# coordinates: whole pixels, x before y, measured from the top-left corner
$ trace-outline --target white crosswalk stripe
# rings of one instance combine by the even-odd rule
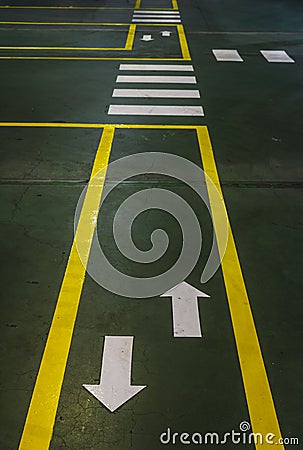
[[[118,115],[144,115],[161,116],[165,115],[170,116],[203,116],[204,114],[203,110],[201,106],[191,106],[159,105],[110,105],[108,114],[111,115],[113,114]]]
[[[161,64],[120,64],[119,69],[121,71],[146,71],[144,70],[153,71],[194,71],[194,69],[192,65],[185,65],[177,64],[179,65]]]
[[[135,75],[118,75],[116,79],[116,83],[164,83],[187,84],[196,84],[196,77],[192,76],[157,76]]]
[[[159,14],[166,15],[164,14],[178,15],[180,14],[179,11],[173,10],[161,11],[163,10],[134,10],[134,14],[155,14],[155,15]]]
[[[200,98],[200,94],[199,90],[171,90],[159,89],[161,90],[153,89],[114,89],[112,96],[115,97],[130,97],[137,98],[135,97],[144,98]]]
[[[132,22],[135,23],[171,23],[181,23],[181,20],[179,19],[149,19],[133,18]]]

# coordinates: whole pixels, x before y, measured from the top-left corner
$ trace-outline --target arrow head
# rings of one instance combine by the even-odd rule
[[[162,31],[160,32],[163,37],[169,36],[168,37],[171,35],[171,32],[169,31]]]
[[[99,401],[112,412],[116,410],[139,392],[147,386],[131,386],[131,372],[133,345],[134,336],[105,336],[104,347],[100,379],[99,383],[95,385],[90,385],[84,384],[83,387],[87,390]]]
[[[112,412],[116,411],[120,407],[137,394],[148,386],[131,386],[133,385],[122,387],[113,387],[110,391],[103,389],[101,384],[97,385],[89,385],[83,384],[83,387],[87,390],[108,409]]]
[[[154,40],[152,37],[152,35],[142,35],[144,36],[140,39],[143,41],[150,41]]]
[[[201,291],[200,291],[189,284],[184,281],[169,290],[161,295],[159,296],[162,297],[189,297],[187,296],[194,297],[208,297],[210,296],[205,293]]]

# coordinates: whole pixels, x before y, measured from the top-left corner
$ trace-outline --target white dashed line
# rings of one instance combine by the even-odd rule
[[[237,50],[233,49],[213,49],[212,51],[217,61],[226,61],[239,62],[243,62],[243,60]]]
[[[260,52],[268,62],[273,63],[294,63],[295,61],[283,50],[260,50]]]

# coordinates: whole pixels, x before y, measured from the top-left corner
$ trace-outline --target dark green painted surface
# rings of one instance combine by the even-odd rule
[[[209,130],[268,374],[283,435],[302,437],[302,359],[301,355],[302,229],[302,105],[302,4],[297,1],[238,2],[201,1],[183,2],[179,3],[202,100],[191,100],[190,105],[203,105],[206,116],[202,118],[107,116],[108,105],[123,101],[111,98],[113,88],[131,87],[114,84],[120,61],[58,61],[0,60],[1,99],[0,121],[180,124],[207,124]],[[187,280],[212,296],[199,302],[204,339],[173,339],[170,300],[164,297],[144,300],[122,298],[104,290],[88,277],[85,283],[57,416],[51,449],[94,450],[160,449],[159,434],[169,427],[178,432],[230,431],[248,416],[221,272],[203,287],[199,278],[210,247],[211,230],[209,217],[195,195],[177,181],[149,175],[118,187],[101,211],[98,227],[108,253],[119,267],[130,272],[150,273],[162,271],[177,257],[181,242],[180,230],[174,220],[164,213],[155,212],[142,215],[134,225],[134,240],[141,249],[148,249],[150,231],[163,225],[175,240],[157,266],[132,265],[119,255],[112,240],[111,219],[122,200],[142,187],[156,187],[155,181],[179,194],[192,205],[200,220],[205,240],[200,262]],[[1,259],[2,267],[1,313],[1,393],[2,399],[0,448],[5,450],[17,448],[73,236],[73,214],[80,192],[89,176],[101,130],[86,130],[0,128]],[[104,335],[135,335],[133,383],[149,386],[114,414],[110,413],[82,388],[83,383],[96,383],[99,377]],[[38,39],[57,45],[88,46],[124,46],[127,28],[62,29],[0,26],[1,45],[29,45]],[[195,133],[191,131],[116,130],[111,160],[136,152],[164,151],[182,156],[201,164]],[[130,21],[131,11],[45,11],[1,10],[1,20],[54,20],[107,21]],[[114,57],[180,57],[180,49],[175,32],[168,41],[159,36],[160,27],[153,28],[154,42],[141,42],[141,35],[150,33],[151,27],[139,26],[133,52],[101,52],[93,56]],[[264,49],[286,50],[295,60],[295,64],[270,64],[258,53]],[[210,51],[215,48],[239,49],[244,63],[218,63]],[[73,1],[73,5],[134,8],[134,3],[121,2]],[[143,0],[142,7],[170,8],[168,1],[152,2]],[[41,56],[66,56],[65,52],[43,52]],[[37,55],[36,51],[18,51],[14,55]],[[92,56],[90,52],[73,52],[72,56]],[[12,55],[12,51],[2,50],[0,55]],[[124,103],[141,104],[139,98]],[[159,99],[155,104],[167,104],[167,100]],[[170,104],[184,104],[183,100],[174,100]],[[50,5],[43,1],[30,4]],[[241,448],[234,444],[224,448]]]

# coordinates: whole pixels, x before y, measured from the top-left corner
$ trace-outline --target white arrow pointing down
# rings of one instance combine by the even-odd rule
[[[83,387],[87,390],[112,412],[113,412],[146,387],[147,386],[131,386],[131,372],[133,345],[134,336],[105,336],[100,382],[98,385],[90,385],[84,384]]]
[[[162,297],[172,297],[173,329],[174,337],[202,337],[198,303],[198,297],[210,297],[203,292],[196,289],[186,282],[184,281],[160,296]]]
[[[142,35],[144,36],[140,39],[143,41],[150,41],[154,40],[152,37],[152,35]]]

